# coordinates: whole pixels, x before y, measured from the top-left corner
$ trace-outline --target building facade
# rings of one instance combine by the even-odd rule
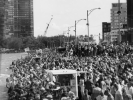
[[[119,6],[119,4],[118,3],[112,3],[112,9],[111,9],[111,30],[116,30],[116,29],[119,29],[119,22],[120,22],[120,26],[123,26],[123,24],[127,24],[127,4],[126,3],[120,3],[120,11],[121,11],[120,16],[118,17],[118,6]],[[119,19],[120,18],[120,19]]]
[[[9,36],[10,38],[10,34],[14,35],[14,0],[7,0],[5,8],[6,11],[4,12],[6,13],[5,16],[6,17],[5,24],[5,28],[4,31],[5,29],[4,36],[7,37]]]
[[[104,41],[102,41],[107,43],[107,44],[111,42],[111,33],[109,32],[105,32],[104,35]]]
[[[133,28],[133,0],[127,0],[127,21],[128,27]]]
[[[3,36],[4,34],[5,24],[6,16],[5,18],[6,12],[5,14],[6,9],[5,11],[6,0],[0,0],[0,36],[4,37]]]
[[[105,40],[105,37],[104,37],[106,33],[110,32],[111,30],[111,23],[103,22],[102,23],[102,39]]]
[[[117,41],[118,42],[122,42],[122,38],[121,29],[125,29],[127,25],[127,3],[120,3],[120,7],[119,4],[117,3],[112,3],[111,14],[111,34],[115,34],[113,35],[111,35],[111,41],[113,42]],[[118,14],[119,8],[120,8],[120,14]],[[119,32],[120,30],[120,34]]]
[[[12,35],[18,37],[19,37],[23,36],[22,37],[34,35],[34,29],[33,25],[34,27],[33,20],[33,0],[7,0],[6,7],[6,14],[7,12],[6,16],[5,25],[6,25],[5,30],[5,37],[11,37],[8,35]]]
[[[127,21],[128,33],[130,38],[128,39],[132,42],[130,43],[133,43],[133,0],[127,0]]]
[[[117,42],[118,40],[118,35],[119,37],[118,32],[120,30],[112,30],[110,33],[111,38],[111,42]],[[122,29],[121,27],[120,32],[122,40],[122,42],[128,42],[126,41],[127,39],[127,29]]]
[[[34,30],[33,25],[33,0],[14,0],[14,34],[19,37],[22,36],[27,36],[34,35],[34,31],[32,30]]]

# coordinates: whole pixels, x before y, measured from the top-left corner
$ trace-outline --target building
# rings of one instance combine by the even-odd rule
[[[21,37],[22,35],[22,37],[34,35],[33,14],[33,0],[8,0],[8,2],[6,4],[6,14],[7,12],[6,16],[5,25],[6,25],[5,29],[5,33],[4,33],[6,37],[10,37],[7,35],[12,35],[17,37]]]
[[[14,0],[7,0],[5,7],[5,11],[6,9],[5,13],[6,13],[5,17],[6,17],[5,24],[5,28],[4,31],[5,29],[4,35],[6,38],[11,36],[11,34],[14,35]]]
[[[133,28],[133,0],[127,0],[127,19],[128,17],[127,21],[128,27]]]
[[[105,35],[104,34],[111,31],[111,23],[103,22],[102,23],[102,37],[103,41],[105,38],[104,37]]]
[[[127,27],[127,4],[125,3],[120,3],[120,7],[119,5],[118,3],[112,3],[111,14],[111,33],[114,33],[115,30],[115,36],[118,36],[116,37],[111,37],[112,41],[116,41],[117,39],[117,42],[122,42],[122,39],[121,34],[118,34],[120,30],[118,29],[124,29],[125,27],[126,25]],[[120,9],[120,11],[118,15],[119,7]]]
[[[118,17],[118,13],[117,15],[118,11],[118,5],[119,7],[118,3],[112,3],[111,16],[111,30],[114,30],[119,29],[119,23],[120,21],[120,25],[127,24],[127,4],[125,3],[120,3],[120,12],[121,10],[120,16],[120,20],[118,20],[119,18]]]
[[[110,33],[110,38],[111,42],[117,42],[118,40],[118,35],[119,37],[118,32],[120,30],[112,30]],[[121,27],[120,31],[121,33],[121,37],[123,41],[121,42],[128,42],[126,41],[127,39],[127,29],[122,29]]]
[[[33,0],[14,0],[14,34],[19,37],[20,36],[27,36],[34,35],[33,28]]]
[[[128,41],[133,43],[133,0],[127,0],[127,20],[128,32],[129,36],[127,37],[131,37],[128,39]]]
[[[6,15],[5,12],[5,8],[6,0],[0,0],[0,36],[2,36],[3,38],[5,26],[5,18],[6,20],[5,15]]]
[[[110,43],[111,41],[111,33],[109,32],[105,32],[104,35],[104,41],[102,42]]]

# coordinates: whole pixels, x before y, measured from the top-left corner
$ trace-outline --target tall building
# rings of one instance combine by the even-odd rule
[[[128,29],[129,39],[127,39],[131,41],[132,44],[133,42],[133,0],[127,0],[127,23]]]
[[[4,37],[3,36],[4,34],[5,22],[5,8],[6,0],[0,0],[0,36]]]
[[[6,27],[5,28],[5,33],[4,33],[8,38],[8,35],[13,35],[17,37],[19,37],[24,36],[22,37],[34,35],[33,20],[33,0],[8,0],[8,2],[6,4],[6,14],[7,12],[5,23]]]
[[[102,23],[102,37],[104,41],[106,33],[111,31],[111,23],[103,22]]]
[[[5,7],[5,14],[6,12],[5,17],[6,17],[5,24],[5,30],[4,28],[5,32],[4,33],[5,37],[10,36],[10,34],[14,34],[14,0],[7,0]]]
[[[119,42],[123,41],[122,40],[122,34],[120,33],[119,35],[119,30],[120,32],[119,28],[122,29],[126,28],[124,27],[127,26],[127,4],[125,3],[120,3],[120,5],[119,7],[119,3],[112,3],[111,14],[111,34],[115,34],[110,36],[114,36],[112,37],[111,38],[113,43],[113,40]],[[120,10],[119,15],[118,13],[120,7]]]
[[[125,3],[120,3],[120,12],[121,10],[120,16],[120,20],[118,20],[118,13],[117,15],[118,11],[118,8],[119,4],[117,3],[112,3],[111,16],[111,30],[115,30],[119,28],[119,21],[122,28],[124,23],[124,25],[127,24],[127,4]]]
[[[14,0],[14,34],[17,36],[27,36],[34,35],[33,28],[33,0]]]
[[[133,0],[127,0],[127,23],[129,28],[133,28]]]

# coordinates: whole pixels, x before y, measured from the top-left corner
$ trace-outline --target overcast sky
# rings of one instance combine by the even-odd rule
[[[102,22],[110,22],[110,14],[111,4],[114,3],[118,3],[118,0],[33,0],[34,4],[34,36],[43,35],[46,28],[51,18],[51,15],[53,15],[53,19],[50,24],[49,28],[48,28],[46,36],[52,36],[56,35],[63,34],[63,31],[66,31],[70,26],[74,26],[75,20],[84,19],[88,18],[87,17],[87,10],[91,10],[91,9],[100,7],[102,9],[100,10],[96,10],[91,13],[89,17],[90,29],[90,34],[92,34],[96,36],[96,38],[99,33],[102,34]],[[87,31],[86,21],[82,20],[84,21],[80,21],[77,25],[77,35],[86,35],[88,34]],[[71,35],[74,35],[74,28],[72,28],[70,32]],[[126,0],[121,0],[121,2],[126,2]]]

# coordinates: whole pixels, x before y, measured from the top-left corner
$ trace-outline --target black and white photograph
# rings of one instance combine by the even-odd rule
[[[0,100],[133,100],[133,0],[0,0]]]

